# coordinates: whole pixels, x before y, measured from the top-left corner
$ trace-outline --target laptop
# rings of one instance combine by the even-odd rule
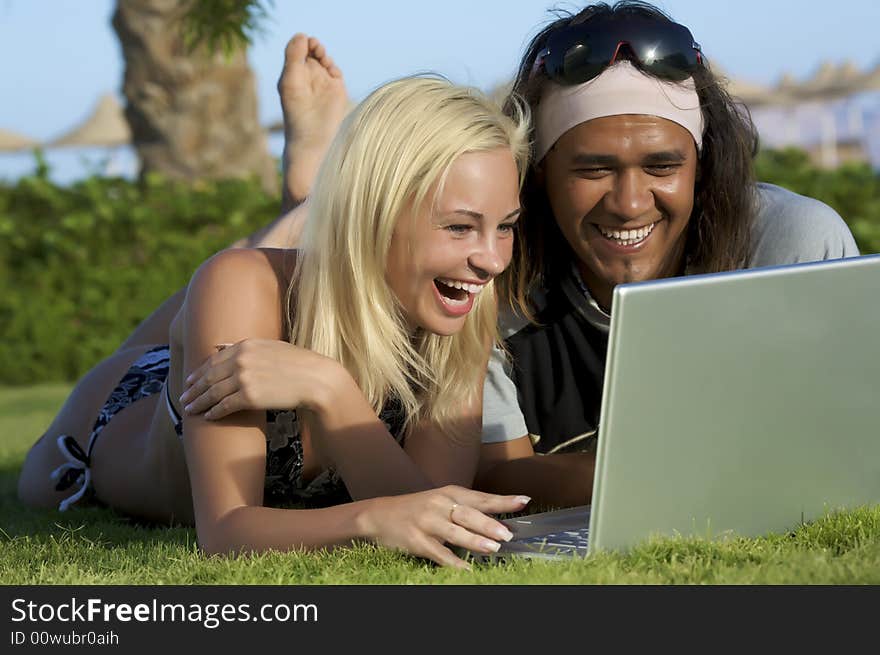
[[[591,505],[504,520],[515,536],[490,558],[517,556],[541,558],[581,557],[600,550],[625,551],[654,536],[692,536],[714,539],[787,531],[836,510],[880,503],[880,254],[844,259],[618,285],[614,294]]]

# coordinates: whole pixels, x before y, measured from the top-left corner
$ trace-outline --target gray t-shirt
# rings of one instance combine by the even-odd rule
[[[753,226],[751,251],[746,268],[755,268],[858,256],[859,252],[849,228],[835,210],[820,201],[800,195],[772,184],[758,183],[758,208]],[[515,439],[528,434],[524,417],[519,407],[516,387],[509,373],[509,365],[500,350],[496,349],[490,360],[483,396],[483,443],[495,443]],[[588,305],[585,314],[590,322],[599,329],[607,332],[611,318],[586,293]],[[501,334],[506,338],[524,326],[524,321],[515,317],[501,316]]]

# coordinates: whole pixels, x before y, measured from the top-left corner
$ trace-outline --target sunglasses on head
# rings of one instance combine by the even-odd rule
[[[703,65],[701,49],[686,26],[669,21],[661,21],[634,16],[595,18],[587,22],[571,25],[550,34],[545,49],[538,54],[531,75],[542,69],[549,78],[558,83],[568,85],[580,84],[596,77],[606,68],[617,61],[622,53],[626,53],[645,71],[660,78],[680,82],[690,77],[694,69]]]

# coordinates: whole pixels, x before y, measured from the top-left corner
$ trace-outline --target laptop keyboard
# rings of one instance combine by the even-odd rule
[[[516,540],[518,544],[522,544],[530,548],[540,552],[544,552],[548,551],[557,553],[572,552],[581,550],[586,551],[588,546],[589,528],[572,531],[563,531]]]

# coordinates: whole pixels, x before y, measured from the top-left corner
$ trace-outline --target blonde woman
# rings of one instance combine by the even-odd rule
[[[480,445],[482,384],[496,323],[494,280],[510,264],[527,150],[527,116],[510,119],[479,92],[420,76],[396,81],[376,90],[346,118],[317,175],[300,250],[240,249],[220,252],[197,269],[171,327],[170,345],[124,347],[83,377],[49,429],[28,454],[19,482],[19,495],[28,505],[66,508],[88,496],[128,514],[155,520],[194,522],[201,547],[207,553],[320,548],[366,539],[452,566],[466,566],[445,543],[491,553],[510,533],[488,514],[523,510],[527,497],[490,495],[467,489],[475,474]],[[307,509],[285,508],[302,502],[318,506]]]

